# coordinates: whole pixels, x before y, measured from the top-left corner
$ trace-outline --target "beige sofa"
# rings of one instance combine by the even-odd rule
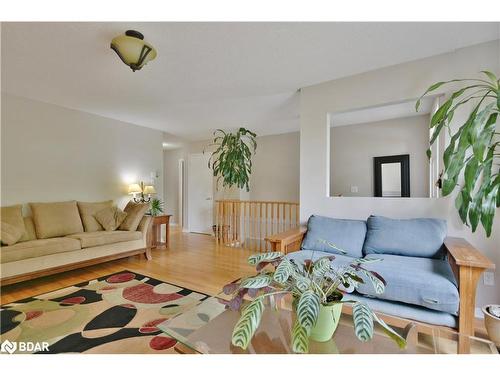
[[[142,216],[138,218],[139,225],[133,230],[124,230],[104,231],[93,217],[91,209],[89,214],[88,207],[99,207],[113,203],[110,201],[93,203],[79,202],[73,201],[53,203],[53,207],[46,209],[49,204],[45,203],[39,205],[45,205],[44,211],[34,210],[32,205],[32,216],[23,217],[25,231],[21,239],[15,244],[8,246],[2,246],[0,250],[1,284],[5,285],[116,259],[139,254],[144,254],[147,259],[151,259],[151,228],[152,220],[150,216]],[[19,206],[2,208],[2,215],[7,217],[6,212],[17,210]],[[77,206],[78,216],[74,213]]]

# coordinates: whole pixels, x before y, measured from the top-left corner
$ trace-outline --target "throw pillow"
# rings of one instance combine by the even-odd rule
[[[56,237],[60,237],[72,234],[84,232],[76,201],[69,201],[67,202],[41,203],[30,203],[31,210],[33,214],[33,220],[35,224],[36,233],[38,239],[42,239]]]
[[[1,231],[1,236],[0,241],[2,245],[6,245],[10,246],[13,245],[18,242],[21,237],[22,237],[24,232],[18,227],[17,227],[5,222],[1,222],[0,224],[1,228],[0,233]]]
[[[2,223],[7,223],[21,231],[21,236],[20,241],[25,239],[22,237],[26,237],[26,230],[22,213],[22,205],[13,205],[15,206],[1,207],[0,214],[0,219]]]
[[[95,214],[95,218],[99,224],[103,227],[105,231],[114,231],[120,226],[127,216],[127,213],[121,210],[116,207],[107,207],[100,211]]]
[[[127,213],[127,216],[120,226],[119,229],[121,230],[136,231],[139,224],[141,220],[149,208],[149,203],[136,203],[130,200],[123,211]]]
[[[101,231],[104,229],[98,221],[96,220],[95,215],[98,212],[104,209],[113,207],[113,203],[112,199],[107,201],[97,202],[77,202],[78,208],[83,224],[85,232],[90,232]]]

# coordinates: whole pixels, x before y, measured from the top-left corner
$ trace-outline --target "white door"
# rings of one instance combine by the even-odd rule
[[[209,154],[192,154],[189,156],[188,171],[188,227],[190,232],[212,234],[213,216],[213,179],[211,170],[208,167]]]

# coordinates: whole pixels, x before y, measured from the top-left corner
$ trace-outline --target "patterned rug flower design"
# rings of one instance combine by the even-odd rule
[[[7,340],[15,342],[49,342],[49,353],[165,353],[172,352],[177,340],[159,330],[158,325],[167,323],[174,318],[196,308],[202,302],[213,297],[129,271],[117,273],[34,297],[3,305],[0,310],[1,322],[1,341]],[[191,327],[197,327],[210,319],[203,314],[192,313],[187,315],[198,321],[186,321],[182,318],[185,332],[190,332]]]

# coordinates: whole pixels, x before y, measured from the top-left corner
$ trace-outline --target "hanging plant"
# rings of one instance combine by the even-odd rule
[[[430,128],[434,129],[430,142],[431,146],[445,128],[449,131],[451,139],[443,155],[444,170],[438,186],[442,189],[443,196],[449,196],[458,186],[459,192],[455,201],[456,208],[463,223],[470,226],[474,233],[480,222],[484,228],[488,237],[491,235],[493,221],[496,209],[500,206],[500,175],[499,171],[500,159],[500,134],[496,128],[500,111],[500,81],[492,72],[484,71],[485,79],[457,79],[436,83],[429,87],[416,104],[416,110],[418,111],[422,97],[444,85],[457,82],[464,82],[464,87],[452,93],[448,100],[443,103],[431,118]],[[472,111],[456,132],[452,134],[450,125],[455,111],[470,101],[474,103]],[[462,186],[458,185],[458,178],[463,170],[464,182]],[[430,148],[427,152],[429,159],[431,155]]]
[[[240,128],[234,133],[227,133],[221,129],[215,130],[213,142],[210,146],[215,146],[215,150],[212,153],[208,163],[208,167],[213,170],[213,176],[217,178],[217,185],[222,179],[222,187],[229,187],[236,186],[241,189],[245,188],[249,192],[249,180],[252,169],[252,164],[251,157],[255,152],[257,145],[255,140],[256,134],[244,128]]]

